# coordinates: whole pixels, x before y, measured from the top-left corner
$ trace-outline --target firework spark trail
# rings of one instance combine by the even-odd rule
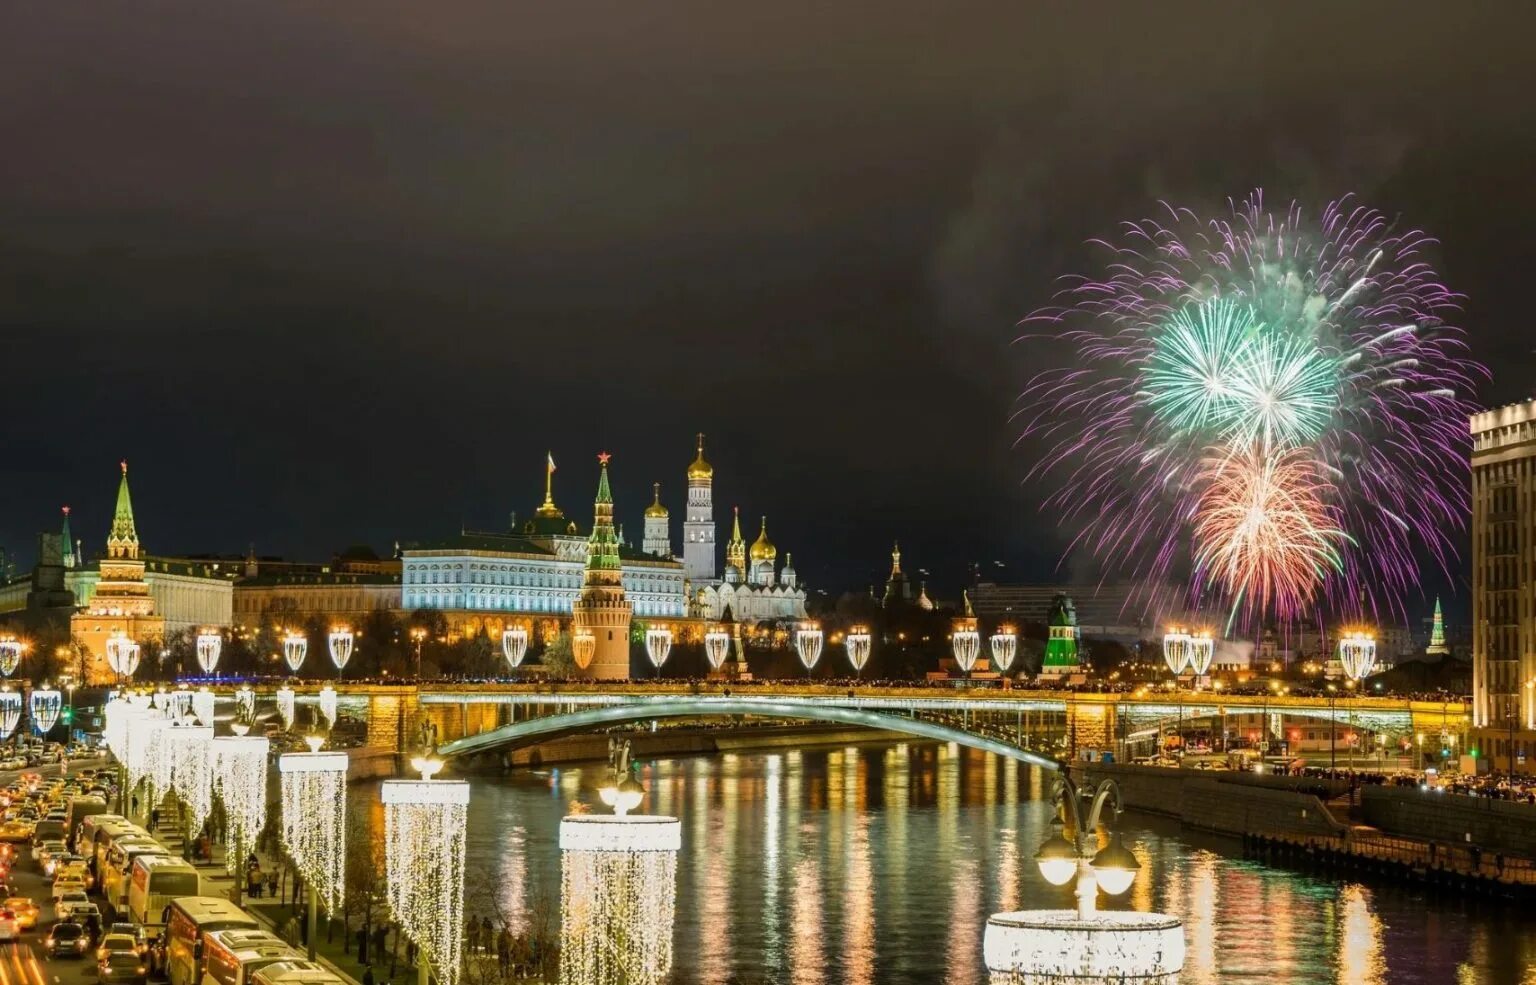
[[[1026,336],[1068,341],[1078,355],[1075,366],[1038,374],[1021,395],[1020,438],[1041,440],[1048,450],[1030,475],[1053,474],[1062,484],[1044,503],[1080,527],[1071,547],[1086,549],[1154,583],[1186,564],[1193,565],[1192,592],[1209,589],[1192,537],[1209,507],[1210,447],[1225,446],[1228,458],[1243,459],[1254,447],[1279,459],[1268,464],[1290,475],[1297,454],[1308,460],[1328,520],[1317,527],[1344,534],[1310,590],[1295,575],[1286,537],[1272,540],[1274,571],[1239,580],[1229,565],[1218,586],[1232,604],[1291,617],[1320,590],[1335,600],[1357,600],[1401,614],[1405,595],[1417,586],[1420,555],[1449,570],[1456,556],[1453,539],[1470,512],[1462,478],[1469,452],[1470,393],[1486,372],[1467,358],[1464,333],[1446,323],[1462,299],[1442,284],[1423,254],[1437,242],[1418,230],[1396,230],[1384,215],[1346,198],[1328,205],[1314,221],[1296,204],[1271,214],[1257,192],[1224,216],[1206,222],[1189,210],[1162,203],[1162,217],[1123,224],[1117,239],[1091,241],[1111,253],[1101,275],[1065,278],[1056,303],[1025,318]]]

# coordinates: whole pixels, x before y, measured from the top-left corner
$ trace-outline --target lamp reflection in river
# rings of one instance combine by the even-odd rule
[[[1386,968],[1382,938],[1382,924],[1372,909],[1369,890],[1357,884],[1343,886],[1340,895],[1341,918],[1338,985],[1382,985]]]
[[[874,890],[869,842],[870,815],[862,812],[845,813],[845,848],[846,863],[842,919],[844,939],[841,949],[844,959],[844,980],[847,985],[873,985],[875,945]]]
[[[824,889],[818,863],[814,857],[801,858],[795,867],[795,889],[792,900],[792,921],[790,927],[790,954],[793,985],[822,985],[825,981],[825,956],[822,903]]]
[[[977,861],[974,857],[953,860],[950,875],[950,915],[948,921],[947,958],[948,973],[944,985],[977,985],[980,973],[974,956],[982,951],[981,931],[983,924],[975,919],[975,914],[982,912],[981,889],[981,878]]]
[[[784,772],[782,754],[772,754],[767,757],[765,764],[764,838],[762,855],[763,863],[763,928],[765,959],[771,968],[781,964],[783,949],[783,940],[781,932],[780,891],[781,866],[780,861],[780,818],[783,807]]]
[[[1184,979],[1190,985],[1219,985],[1219,967],[1217,961],[1217,947],[1216,920],[1221,903],[1216,876],[1217,856],[1207,851],[1199,851],[1190,859],[1189,868],[1190,893],[1185,918],[1187,946]]]

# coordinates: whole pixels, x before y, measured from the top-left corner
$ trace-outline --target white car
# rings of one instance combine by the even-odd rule
[[[61,921],[72,918],[82,920],[90,913],[96,910],[95,904],[90,901],[85,891],[81,889],[67,892],[55,899],[55,908],[56,918]]]
[[[67,895],[78,893],[84,898],[86,890],[85,884],[80,878],[66,876],[55,880],[52,887],[51,897],[56,903]]]
[[[62,854],[67,850],[64,841],[60,839],[50,839],[35,843],[31,851],[32,859],[45,862],[48,856]]]

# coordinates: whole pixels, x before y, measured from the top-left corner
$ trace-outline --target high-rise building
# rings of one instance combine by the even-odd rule
[[[716,539],[712,508],[713,468],[704,456],[704,433],[697,435],[697,455],[687,470],[687,500],[684,527],[683,561],[686,577],[696,585],[716,581]]]
[[[606,452],[599,455],[600,475],[594,506],[594,522],[587,549],[587,556],[581,591],[573,606],[574,645],[578,650],[578,662],[583,634],[590,634],[593,648],[591,661],[582,669],[583,676],[603,680],[627,680],[630,675],[629,632],[633,607],[625,596],[618,539],[613,524],[613,505],[607,466],[610,457]]]
[[[106,641],[114,635],[122,635],[141,644],[156,644],[164,638],[165,620],[156,611],[155,602],[145,578],[146,563],[141,554],[127,478],[127,464],[124,460],[112,525],[107,540],[107,553],[99,564],[99,578],[86,608],[72,617],[71,634],[85,649],[85,679],[88,684],[110,683],[117,678],[106,661]]]
[[[1525,757],[1536,750],[1536,577],[1532,573],[1536,568],[1536,400],[1475,414],[1471,418],[1473,613],[1473,739],[1495,769],[1520,768]]]

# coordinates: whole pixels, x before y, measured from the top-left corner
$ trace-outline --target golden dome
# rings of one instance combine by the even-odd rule
[[[669,518],[669,511],[659,501],[660,482],[654,484],[654,496],[653,503],[647,507],[643,515],[648,518]]]
[[[705,460],[703,451],[704,441],[704,436],[701,432],[698,437],[696,458],[688,468],[687,475],[688,479],[711,479],[713,474],[713,467]]]
[[[766,533],[766,518],[764,515],[759,536],[750,549],[750,558],[754,561],[776,560],[776,548],[768,539]]]

